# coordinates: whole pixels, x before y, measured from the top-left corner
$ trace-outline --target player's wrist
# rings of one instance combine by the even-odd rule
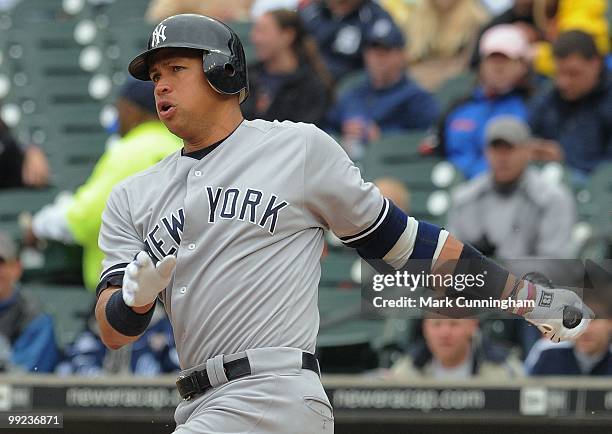
[[[131,308],[135,313],[140,314],[145,314],[149,312],[153,307],[155,303],[153,302],[140,306],[131,306]]]
[[[515,301],[521,301],[527,303],[516,303],[512,305],[513,307],[508,307],[509,312],[520,316],[524,316],[533,310],[533,306],[537,297],[539,290],[538,285],[525,279],[517,279],[508,297],[508,299]]]
[[[153,307],[150,307],[149,310],[143,313],[138,313],[131,307],[126,304],[123,298],[122,289],[112,294],[108,300],[105,309],[106,318],[109,324],[118,332],[126,336],[134,337],[144,333],[150,322],[153,314]]]

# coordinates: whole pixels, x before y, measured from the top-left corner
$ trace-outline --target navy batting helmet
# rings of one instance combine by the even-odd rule
[[[166,48],[189,48],[203,51],[203,67],[206,78],[212,87],[218,92],[224,94],[239,94],[240,104],[247,98],[249,94],[246,61],[242,44],[235,32],[229,27],[223,23],[210,17],[193,14],[180,14],[165,19],[156,26],[149,39],[147,50],[136,57],[130,62],[128,69],[131,75],[140,80],[150,80],[149,73],[148,57],[159,49]]]

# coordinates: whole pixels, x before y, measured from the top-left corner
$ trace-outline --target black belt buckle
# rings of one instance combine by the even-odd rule
[[[189,400],[202,391],[196,377],[195,373],[190,373],[192,374],[179,376],[176,382],[176,385],[180,396],[185,400]]]

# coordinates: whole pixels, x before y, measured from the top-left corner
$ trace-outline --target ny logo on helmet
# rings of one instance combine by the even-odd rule
[[[159,43],[166,40],[165,32],[166,28],[166,26],[161,23],[154,29],[154,30],[152,34],[151,41],[151,46],[152,48],[156,47]]]

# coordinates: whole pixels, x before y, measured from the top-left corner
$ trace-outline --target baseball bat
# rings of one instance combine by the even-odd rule
[[[569,329],[572,329],[578,326],[583,318],[582,310],[576,307],[567,305],[563,310],[563,326]]]

